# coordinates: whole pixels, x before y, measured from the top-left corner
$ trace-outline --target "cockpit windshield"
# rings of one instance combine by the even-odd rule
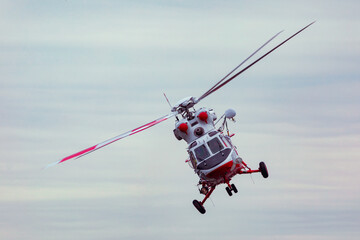
[[[207,143],[212,153],[214,154],[218,152],[224,148],[224,147],[218,138],[217,137],[212,139]]]
[[[210,154],[205,145],[204,144],[198,147],[194,150],[197,160],[202,161],[209,157],[210,155]]]

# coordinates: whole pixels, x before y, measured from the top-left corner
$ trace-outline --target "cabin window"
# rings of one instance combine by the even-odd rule
[[[210,154],[205,145],[204,144],[198,147],[194,150],[196,158],[200,161],[202,161],[209,157],[210,155]]]
[[[197,144],[197,142],[195,141],[191,143],[189,147],[189,149],[190,149],[196,146]]]
[[[198,124],[198,122],[196,121],[192,123],[191,124],[192,127]]]
[[[193,152],[189,151],[190,158],[192,165],[194,169],[196,168],[196,164],[197,162],[193,154]]]
[[[221,143],[219,139],[217,138],[218,137],[214,138],[207,143],[212,153],[214,154],[218,152],[224,148],[224,147]]]

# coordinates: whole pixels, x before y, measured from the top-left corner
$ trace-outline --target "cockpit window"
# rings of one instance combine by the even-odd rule
[[[220,135],[221,140],[222,140],[225,145],[226,148],[228,143],[232,149],[233,146],[230,138],[231,137],[224,135],[226,136]]]
[[[203,161],[204,160],[210,156],[209,152],[204,144],[198,147],[194,150],[196,157],[199,161]]]
[[[219,139],[217,138],[218,137],[214,138],[207,143],[212,153],[214,154],[218,152],[224,148],[224,147],[221,143]]]

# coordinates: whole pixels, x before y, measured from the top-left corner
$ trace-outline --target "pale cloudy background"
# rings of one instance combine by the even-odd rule
[[[65,239],[182,239],[358,239],[360,232],[359,150],[360,140],[360,29],[360,1],[91,1],[0,1],[0,8],[0,142],[0,238],[9,240],[36,239],[52,240]],[[42,171],[44,166],[61,158],[155,119],[169,112],[169,108],[163,96],[165,91],[172,103],[186,96],[199,96],[279,30],[285,30],[267,49],[289,36],[313,20],[318,20],[315,24],[225,87],[205,100],[200,105],[213,107],[219,116],[230,106],[238,112],[236,124],[229,124],[236,135],[233,139],[246,162],[255,169],[260,160],[267,163],[271,176],[265,180],[259,175],[253,175],[254,184],[249,176],[236,176],[233,181],[241,192],[231,197],[227,196],[223,186],[219,186],[206,205],[207,213],[201,216],[192,205],[192,199],[202,199],[196,188],[198,178],[184,162],[186,143],[177,141],[172,134],[173,120],[169,120],[146,131],[79,159]]]

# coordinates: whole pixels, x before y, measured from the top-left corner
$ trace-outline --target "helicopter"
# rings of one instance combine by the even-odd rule
[[[172,131],[178,140],[183,140],[188,144],[187,151],[189,157],[186,161],[194,171],[200,177],[198,185],[199,192],[204,195],[203,201],[193,200],[194,207],[202,214],[206,213],[204,205],[206,201],[210,196],[218,185],[222,184],[226,185],[225,189],[229,196],[238,192],[237,188],[231,181],[234,176],[245,174],[260,173],[264,178],[268,178],[269,174],[265,163],[260,161],[258,169],[251,169],[243,160],[239,155],[236,146],[232,143],[231,138],[235,134],[230,134],[227,124],[229,120],[234,120],[236,113],[234,109],[229,109],[218,119],[216,114],[213,109],[204,107],[195,109],[195,105],[208,96],[224,86],[265,57],[314,23],[314,21],[301,29],[248,65],[244,68],[234,74],[240,67],[282,32],[277,33],[212,87],[199,97],[190,96],[178,101],[173,107],[170,103],[166,95],[164,95],[171,108],[171,112],[166,115],[148,123],[100,143],[68,156],[47,166],[48,167],[73,159],[77,159],[126,137],[139,133],[170,118],[175,117],[175,127]],[[215,126],[222,120],[222,124],[218,127]]]

